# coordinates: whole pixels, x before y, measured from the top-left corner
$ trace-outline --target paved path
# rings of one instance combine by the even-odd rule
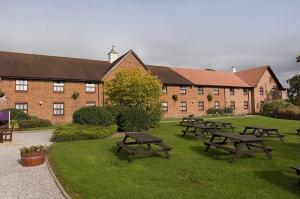
[[[33,144],[51,145],[50,139],[52,132],[50,129],[45,131],[41,131],[17,133],[13,133],[13,142],[10,143],[8,142],[0,144],[0,199],[14,199],[18,198],[31,199],[40,199],[44,198],[51,199],[55,199],[64,198],[61,193],[54,181],[48,169],[46,163],[40,166],[32,167],[23,167],[19,164],[18,160],[20,159],[19,149],[23,146],[29,146]]]

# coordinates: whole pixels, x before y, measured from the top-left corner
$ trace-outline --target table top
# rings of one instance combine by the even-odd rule
[[[214,123],[227,125],[231,125],[231,123],[230,122],[218,121],[210,120],[204,121],[207,123]]]
[[[147,142],[147,143],[151,142],[155,143],[156,142],[162,142],[162,140],[161,139],[146,133],[138,132],[125,132],[124,134],[127,136],[132,138],[138,141],[144,143],[142,142]]]
[[[272,131],[270,130],[279,130],[276,128],[271,128],[260,126],[245,126],[245,128],[252,129],[257,129],[268,130]]]
[[[218,131],[216,132],[212,132],[213,135],[218,135],[216,136],[224,137],[240,141],[245,142],[256,142],[263,141],[263,138],[255,137],[257,136],[247,135],[242,135],[234,133],[227,133],[226,131],[226,133]]]

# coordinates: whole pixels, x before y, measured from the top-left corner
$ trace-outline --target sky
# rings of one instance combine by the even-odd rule
[[[173,66],[204,69],[208,68],[226,71],[230,71],[232,66],[236,67],[238,71],[252,67],[264,65],[270,65],[282,83],[286,86],[286,80],[290,78],[295,74],[300,72],[300,64],[296,62],[296,58],[300,53],[300,0],[179,0],[25,0],[0,0],[0,51],[8,51],[94,59],[101,60],[107,60],[107,54],[113,44],[120,55],[132,48],[145,64]]]

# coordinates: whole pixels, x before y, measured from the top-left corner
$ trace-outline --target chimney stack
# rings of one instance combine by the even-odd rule
[[[238,72],[237,71],[236,67],[232,66],[232,72],[234,73]]]
[[[108,60],[111,64],[112,63],[118,58],[118,54],[115,50],[115,48],[114,50],[115,46],[112,46],[112,48],[108,54]]]

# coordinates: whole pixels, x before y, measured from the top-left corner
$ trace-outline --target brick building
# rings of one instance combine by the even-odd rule
[[[228,107],[234,108],[235,113],[242,114],[251,114],[259,111],[262,104],[268,100],[276,100],[285,98],[284,89],[269,66],[263,66],[237,72],[223,72],[211,70],[204,70],[159,66],[147,65],[131,50],[119,57],[113,48],[108,54],[108,61],[103,61],[61,57],[6,52],[0,52],[0,89],[5,93],[5,97],[0,98],[0,109],[15,107],[26,112],[31,115],[50,120],[54,123],[70,122],[74,111],[81,107],[93,105],[100,106],[104,105],[104,82],[114,77],[117,72],[125,68],[138,68],[142,70],[150,71],[159,77],[163,84],[161,99],[162,101],[162,110],[165,117],[174,117],[185,116],[189,114],[200,115],[205,114],[207,109],[213,107],[217,108]],[[75,100],[71,98],[74,92],[79,92],[79,97]],[[211,95],[212,100],[208,100],[208,95]]]

